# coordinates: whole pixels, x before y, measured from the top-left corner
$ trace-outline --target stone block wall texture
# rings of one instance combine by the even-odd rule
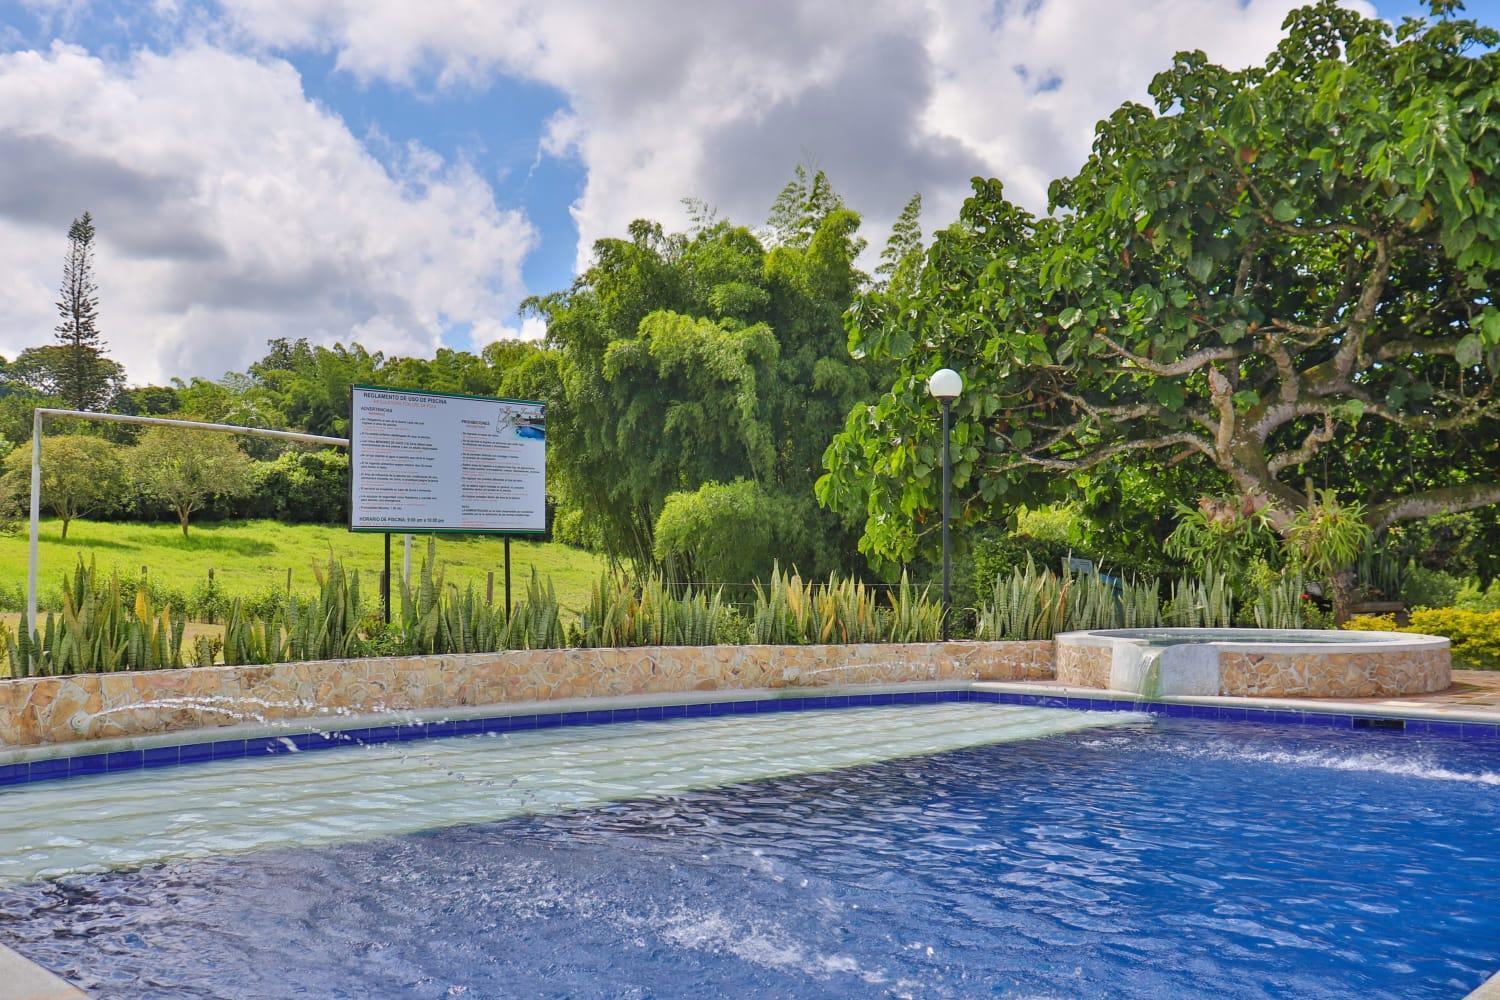
[[[1113,651],[1111,645],[1096,646],[1064,642],[1057,645],[1055,675],[1058,683],[1071,686],[1106,689],[1110,686]]]
[[[0,680],[0,749],[342,714],[489,705],[590,697],[903,682],[1044,680],[1053,677],[1052,641],[800,646],[728,646],[542,650],[217,667]]]
[[[1355,652],[1327,652],[1310,645],[1304,652],[1264,652],[1219,649],[1219,696],[1343,698],[1386,697],[1443,691],[1451,685],[1451,654],[1449,648],[1392,649]],[[1056,681],[1061,684],[1088,688],[1109,689],[1113,653],[1110,646],[1059,642],[1056,651]]]
[[[1259,697],[1313,697],[1318,698],[1383,697],[1437,692],[1451,685],[1451,649],[1446,648],[1339,653],[1262,653],[1221,651],[1219,662],[1221,695]]]

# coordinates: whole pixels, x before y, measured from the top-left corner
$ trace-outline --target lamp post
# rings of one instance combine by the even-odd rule
[[[950,415],[952,403],[962,394],[963,382],[959,374],[951,369],[943,368],[933,374],[928,381],[929,392],[942,405],[943,459],[942,532],[943,561],[942,580],[942,604],[943,610],[942,639],[946,642],[949,638],[951,614],[950,576],[951,568],[949,527],[951,483]]]

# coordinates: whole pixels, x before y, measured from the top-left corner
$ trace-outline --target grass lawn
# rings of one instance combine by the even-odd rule
[[[122,576],[139,574],[143,567],[159,584],[188,593],[213,570],[220,586],[231,596],[249,596],[286,585],[289,568],[293,592],[308,593],[316,586],[311,564],[325,562],[330,552],[361,573],[361,585],[371,602],[378,602],[378,581],[383,562],[383,535],[355,534],[337,526],[291,525],[265,520],[208,523],[192,527],[186,540],[177,525],[72,521],[66,543],[60,539],[60,522],[45,520],[40,528],[40,585],[44,604],[79,557],[96,560],[101,573],[116,567]],[[512,541],[513,595],[521,597],[532,567],[552,580],[563,608],[576,614],[586,603],[590,587],[606,564],[601,557],[561,543]],[[503,601],[503,540],[494,536],[437,536],[437,558],[445,569],[445,580],[463,587],[473,581],[483,592],[488,571],[495,574],[495,601]],[[24,525],[15,535],[0,535],[0,586],[5,606],[17,610],[24,601],[27,566],[27,537]],[[426,551],[426,536],[413,536],[412,574],[416,574]],[[401,572],[401,535],[392,538],[392,569]]]

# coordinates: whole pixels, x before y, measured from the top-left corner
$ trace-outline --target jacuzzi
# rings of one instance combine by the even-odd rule
[[[1061,684],[1134,693],[1150,697],[1177,695],[1338,698],[1408,695],[1445,690],[1451,683],[1450,643],[1446,638],[1406,633],[1308,630],[1172,628],[1142,628],[1068,632],[1056,636],[1056,679]]]

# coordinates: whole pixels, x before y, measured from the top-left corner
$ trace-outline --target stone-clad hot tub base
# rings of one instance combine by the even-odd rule
[[[1404,633],[1380,632],[1322,633],[1287,630],[1236,630],[1229,640],[1224,629],[1123,629],[1063,633],[1056,637],[1056,681],[1065,685],[1121,691],[1153,697],[1167,695],[1342,698],[1386,697],[1443,691],[1451,685],[1450,645],[1448,639]],[[1153,645],[1150,640],[1172,632],[1173,645]]]
[[[508,651],[497,653],[364,659],[0,680],[0,750],[318,717],[623,696],[770,688],[841,686],[912,682],[1048,680],[1054,675],[1052,641],[850,645],[663,647]]]

